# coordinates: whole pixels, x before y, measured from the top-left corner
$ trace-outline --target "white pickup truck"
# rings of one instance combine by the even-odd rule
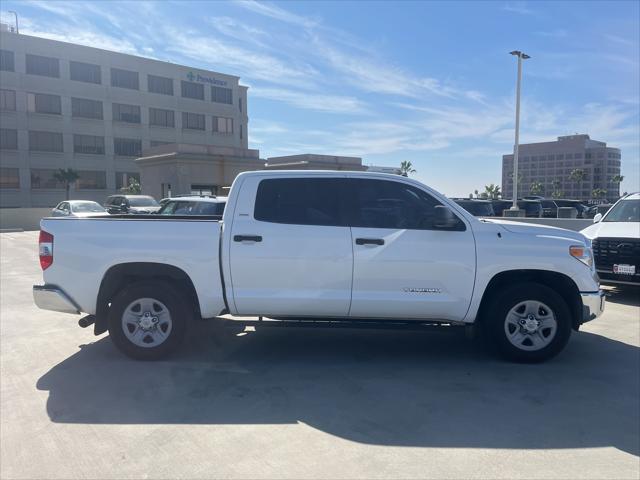
[[[396,175],[358,172],[242,172],[233,183],[223,217],[112,216],[82,219],[46,218],[41,221],[40,258],[45,284],[33,288],[35,302],[40,308],[76,314],[87,313],[79,322],[82,327],[93,324],[96,335],[108,331],[117,348],[135,359],[158,359],[178,348],[190,321],[223,315],[268,317],[263,323],[379,325],[404,327],[424,324],[474,326],[507,358],[519,361],[543,361],[564,349],[572,330],[602,314],[605,299],[599,285],[589,241],[582,234],[566,230],[498,220],[479,220],[439,193],[417,181]]]

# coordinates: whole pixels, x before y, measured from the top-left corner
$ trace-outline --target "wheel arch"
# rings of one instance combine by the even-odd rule
[[[489,306],[494,295],[506,286],[510,286],[520,283],[526,283],[531,282],[540,284],[551,288],[559,294],[565,301],[571,314],[572,328],[578,331],[582,318],[582,303],[579,290],[574,281],[567,275],[557,272],[545,270],[525,269],[510,270],[497,273],[489,282],[484,291],[478,311],[478,320],[480,325],[486,314]]]
[[[106,331],[110,300],[119,292],[127,286],[138,281],[145,280],[165,281],[181,291],[189,298],[189,303],[193,306],[195,318],[201,318],[198,295],[191,279],[185,271],[178,267],[169,264],[149,262],[130,262],[112,266],[105,273],[101,282],[96,302],[96,320],[93,332],[98,335]]]

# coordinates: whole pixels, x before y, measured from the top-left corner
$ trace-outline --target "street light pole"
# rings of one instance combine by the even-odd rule
[[[15,17],[16,30],[16,34],[19,34],[18,17],[17,13],[14,11],[8,11],[8,13],[13,13]]]
[[[518,57],[517,81],[516,92],[516,109],[515,132],[514,159],[513,160],[513,203],[511,209],[514,210],[518,210],[517,200],[518,198],[518,165],[519,143],[520,104],[521,81],[522,71],[522,60],[530,58],[530,56],[520,51],[515,50],[509,53]]]

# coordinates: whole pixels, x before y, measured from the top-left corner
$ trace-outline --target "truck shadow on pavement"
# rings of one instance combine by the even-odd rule
[[[303,423],[338,437],[368,444],[429,447],[547,449],[613,447],[640,456],[639,376],[640,348],[589,333],[574,334],[566,350],[552,361],[538,365],[524,365],[501,362],[468,341],[458,331],[418,332],[266,328],[239,334],[218,325],[204,323],[197,325],[181,353],[167,361],[146,363],[129,360],[118,352],[107,337],[81,347],[80,351],[51,369],[37,381],[37,389],[49,391],[47,411],[53,423],[123,424],[281,424]]]

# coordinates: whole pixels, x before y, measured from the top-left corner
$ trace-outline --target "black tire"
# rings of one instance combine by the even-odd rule
[[[185,295],[169,283],[161,281],[140,281],[127,286],[115,295],[111,302],[108,317],[108,328],[111,339],[117,348],[126,355],[137,360],[157,360],[165,358],[178,349],[185,336],[188,323],[193,316],[193,312],[184,301]],[[164,340],[160,340],[156,346],[153,341],[148,342],[150,346],[137,346],[127,335],[124,329],[130,326],[123,323],[123,314],[130,305],[138,300],[144,298],[154,299],[157,303],[151,309],[156,309],[158,304],[166,308],[170,316],[170,329]],[[148,335],[145,340],[153,340],[153,335]]]
[[[571,314],[566,302],[553,290],[543,285],[535,283],[520,283],[496,293],[493,297],[484,313],[482,324],[486,340],[502,357],[515,362],[530,363],[543,362],[557,355],[566,345],[570,337],[572,328],[572,321]],[[507,316],[511,310],[526,301],[532,301],[539,302],[549,307],[556,322],[555,334],[545,347],[535,350],[527,350],[523,348],[535,348],[531,339],[525,339],[519,348],[510,341],[506,330],[514,326],[504,326],[507,322]]]

